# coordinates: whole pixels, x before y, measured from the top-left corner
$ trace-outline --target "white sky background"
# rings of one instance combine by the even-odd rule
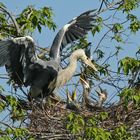
[[[25,8],[29,5],[35,5],[36,8],[40,8],[44,6],[50,7],[53,9],[55,16],[54,15],[54,20],[58,28],[57,28],[55,32],[51,31],[46,28],[43,28],[42,33],[40,34],[37,32],[36,31],[33,35],[33,37],[39,45],[40,46],[46,47],[51,46],[53,40],[56,34],[60,28],[68,22],[74,17],[77,16],[83,12],[84,12],[91,9],[95,9],[99,8],[100,4],[99,0],[90,0],[86,1],[78,0],[69,0],[71,1],[63,0],[16,0],[0,0],[0,2],[3,2],[7,7],[13,14],[13,15],[17,15],[19,13]],[[140,43],[139,42],[140,33],[135,34],[137,35],[131,36],[132,38],[129,39],[129,44],[123,45],[123,49],[124,49],[120,54],[118,58],[119,60],[127,55],[132,56],[134,56],[138,46],[139,46]],[[111,43],[109,39],[105,39],[101,45],[101,46],[105,51],[106,54],[108,54],[114,51],[114,44]],[[89,40],[96,46],[103,35],[102,31],[101,33],[97,34],[96,34],[94,38],[90,35],[89,36]],[[7,86],[6,81],[0,79],[0,85],[3,85],[9,92],[11,89],[11,87]],[[109,63],[113,66],[112,68],[116,69],[117,64],[115,59],[110,62]],[[105,18],[108,17],[109,12],[108,14],[107,12],[102,15],[101,16]],[[0,68],[0,73],[5,73],[4,68]],[[139,16],[140,8],[136,11],[133,11]],[[112,95],[113,91],[109,91],[110,90],[107,86],[107,90],[111,93]],[[107,46],[112,46],[112,48],[107,48]],[[119,16],[120,20],[124,17]]]

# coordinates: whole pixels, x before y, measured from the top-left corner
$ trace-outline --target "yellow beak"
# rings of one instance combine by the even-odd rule
[[[92,68],[96,71],[97,71],[97,69],[93,63],[92,63],[91,59],[86,59],[84,62],[84,63]]]

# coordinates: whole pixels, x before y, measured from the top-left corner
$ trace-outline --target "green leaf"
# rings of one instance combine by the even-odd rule
[[[99,49],[96,51],[97,55],[98,60],[99,59],[103,58],[105,54],[102,50]]]
[[[134,95],[133,98],[135,104],[138,105],[140,102],[140,96],[138,95]]]
[[[132,22],[133,22],[137,21],[137,17],[136,16],[132,14],[128,14],[127,17],[127,19],[131,21]]]
[[[0,84],[0,93],[4,91],[4,89]]]
[[[5,109],[6,105],[6,103],[5,102],[0,100],[0,112],[1,112]]]
[[[130,28],[131,32],[136,33],[138,30],[139,32],[140,26],[140,21],[135,21],[130,24]]]
[[[8,127],[5,131],[6,131],[7,134],[12,134],[13,132],[13,130],[12,129]]]
[[[16,107],[17,106],[17,102],[16,98],[15,98],[12,96],[9,95],[7,96],[6,97],[11,107]]]
[[[99,26],[94,26],[92,30],[92,35],[94,36],[97,31],[99,33],[102,27],[101,25],[97,25]]]
[[[17,19],[16,19],[18,23],[21,27],[22,31],[25,35],[26,33],[30,33],[34,32],[37,28],[40,34],[42,30],[41,30],[43,26],[47,27],[46,26],[50,29],[51,29],[55,30],[56,26],[52,19],[53,13],[51,9],[52,8],[49,8],[45,7],[38,10],[33,7],[35,6],[28,6],[28,7],[24,9]]]
[[[120,34],[115,34],[114,37],[111,38],[114,39],[118,42],[123,42],[123,40]]]
[[[117,33],[123,29],[123,26],[121,24],[117,23],[116,22],[113,26],[112,32],[113,31],[115,33]]]
[[[2,7],[6,8],[6,7],[1,1],[0,3],[0,7]]]
[[[0,140],[13,140],[9,137],[11,136],[4,135],[0,137]]]
[[[106,112],[101,112],[99,115],[99,117],[101,121],[105,120],[108,116],[108,113]]]
[[[42,29],[40,25],[38,23],[37,27],[40,34],[41,33]]]
[[[139,0],[124,0],[123,5],[122,3],[118,9],[121,10],[125,11],[124,12],[128,13],[133,10],[137,8],[139,5],[140,0],[139,2]]]
[[[120,72],[121,68],[123,70],[126,75],[130,74],[128,73],[132,73],[132,74],[139,69],[140,65],[140,62],[137,60],[133,58],[129,57],[126,57],[120,61],[119,64],[118,72]]]
[[[71,112],[68,116],[68,120],[71,122],[73,120],[74,114],[72,113]]]

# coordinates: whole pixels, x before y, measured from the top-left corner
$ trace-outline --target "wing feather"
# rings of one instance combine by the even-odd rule
[[[10,39],[0,41],[0,66],[4,66],[5,65],[7,71],[10,77],[16,84],[21,85],[25,82],[23,81],[25,76],[24,72],[25,66],[24,66],[27,61],[29,62],[31,59],[31,58],[35,53],[36,52],[30,50],[34,50],[34,43],[32,38],[28,36],[24,37],[22,37]]]
[[[96,21],[96,15],[98,14],[92,13],[96,11],[95,10],[90,10],[86,12],[77,17],[72,20],[61,29],[57,34],[53,42],[50,52],[50,57],[54,59],[59,59],[60,56],[59,56],[62,50],[67,44],[72,43],[72,42],[85,36],[89,30],[91,30],[94,25],[93,23],[97,22]]]
[[[10,41],[4,42],[6,41],[0,41],[0,66],[4,66],[7,62],[8,56],[9,58],[8,52],[8,48],[6,47],[12,43]]]

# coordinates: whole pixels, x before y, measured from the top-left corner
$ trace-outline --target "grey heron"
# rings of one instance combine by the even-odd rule
[[[66,82],[70,80],[74,73],[76,69],[77,61],[79,59],[83,60],[84,63],[91,67],[96,71],[98,71],[97,70],[91,61],[86,55],[83,49],[79,49],[73,52],[70,57],[70,61],[68,67],[64,69],[61,68],[60,63],[60,55],[61,51],[66,45],[83,37],[87,34],[88,31],[92,29],[96,20],[96,14],[93,14],[95,10],[90,10],[86,12],[77,17],[72,20],[61,29],[59,31],[53,41],[50,51],[50,59],[49,61],[45,61],[41,59],[37,56],[35,42],[32,37],[28,36],[13,38],[0,41],[0,66],[4,66],[5,64],[6,69],[9,74],[10,78],[19,86],[26,86],[24,87],[30,86],[30,94],[31,98],[36,98],[41,96],[45,97],[51,94],[57,86],[58,87],[63,86]]]

